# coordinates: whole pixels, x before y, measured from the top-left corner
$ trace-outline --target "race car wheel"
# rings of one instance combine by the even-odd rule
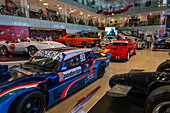
[[[129,50],[127,53],[126,61],[128,61],[130,57]]]
[[[168,92],[168,90],[170,91],[169,87],[168,89],[169,85],[165,86],[163,86],[156,89],[151,92],[147,99],[145,103],[145,113],[170,113],[170,92]]]
[[[135,56],[137,52],[137,48],[134,53]]]
[[[83,48],[86,48],[88,45],[88,43],[84,41],[82,43]]]
[[[66,45],[66,44],[63,40],[61,43],[65,45]]]
[[[105,71],[105,67],[104,63],[102,63],[98,66],[97,73],[98,77],[101,78],[104,76]]]
[[[16,112],[12,112],[15,113],[43,113],[45,109],[46,103],[45,96],[39,91],[36,91],[29,93],[20,98],[19,99],[15,105],[14,109],[15,107],[15,109],[12,110]]]
[[[170,68],[170,62],[168,61],[166,61],[162,63],[157,67],[156,72],[162,72],[167,69]]]
[[[1,50],[1,54],[5,56],[9,54],[9,52],[6,46],[2,46],[0,49]]]
[[[37,52],[37,48],[35,46],[31,46],[30,48],[29,46],[28,53],[31,57],[32,56]]]

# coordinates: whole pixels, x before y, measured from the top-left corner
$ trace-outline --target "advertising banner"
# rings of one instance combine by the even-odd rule
[[[28,27],[20,26],[14,26],[0,25],[0,41],[4,40],[8,40],[9,41],[15,40],[19,38],[23,38],[22,39],[29,37],[29,32]]]

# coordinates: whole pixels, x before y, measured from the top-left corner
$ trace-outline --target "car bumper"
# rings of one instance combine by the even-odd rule
[[[116,55],[113,54],[111,58],[111,60],[121,60],[126,59],[127,55],[126,54]]]

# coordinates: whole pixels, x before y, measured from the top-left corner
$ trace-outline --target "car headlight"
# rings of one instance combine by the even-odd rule
[[[101,54],[102,56],[106,56],[106,54],[102,53]]]

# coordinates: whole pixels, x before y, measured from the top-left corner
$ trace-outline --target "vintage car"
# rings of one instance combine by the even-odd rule
[[[163,37],[161,38],[160,38],[154,42],[153,49],[160,49],[158,48],[163,49],[170,49],[170,37]]]
[[[60,43],[52,41],[45,41],[38,39],[32,40],[29,38],[25,38],[27,39],[19,39],[11,41],[1,41],[0,44],[0,50],[2,55],[5,55],[3,56],[10,54],[8,53],[17,54],[29,54],[31,57],[36,51],[44,49],[53,48],[66,47],[66,46]]]
[[[145,44],[146,46],[145,41],[141,40],[138,40],[133,43],[137,44],[137,49],[141,49],[145,48]]]
[[[122,97],[131,96],[137,98],[136,100],[139,99],[144,100],[144,101],[145,113],[168,113],[170,108],[170,60],[167,60],[158,66],[156,72],[142,72],[142,70],[132,70],[131,72],[123,74],[120,74],[112,76],[109,82],[111,88],[108,92],[107,90],[107,95],[114,97]]]
[[[56,41],[61,43],[65,45],[76,46],[80,46],[87,47],[89,45],[93,47],[97,44],[101,44],[100,43],[101,40],[98,38],[90,38],[85,36],[81,34],[71,34],[67,35],[59,39],[56,39]]]
[[[105,72],[105,68],[109,65],[111,54],[106,55],[108,57],[98,58],[91,49],[73,48],[64,47],[62,48],[55,48],[37,51],[30,59],[30,60],[23,65],[14,66],[9,69],[7,65],[1,65],[0,68],[0,113],[43,113],[44,109],[63,99],[69,95],[73,93],[86,86],[92,82],[98,79],[103,77]]]
[[[116,40],[112,41],[109,45],[102,49],[100,53],[101,53],[102,56],[106,56],[107,53],[112,53],[111,61],[112,60],[126,60],[128,61],[130,57],[130,56],[134,54],[135,55],[137,51],[137,45],[135,44],[130,40]]]
[[[109,45],[113,40],[116,40],[115,36],[106,36],[102,38],[101,37],[101,41],[100,45],[101,47],[105,47]]]

